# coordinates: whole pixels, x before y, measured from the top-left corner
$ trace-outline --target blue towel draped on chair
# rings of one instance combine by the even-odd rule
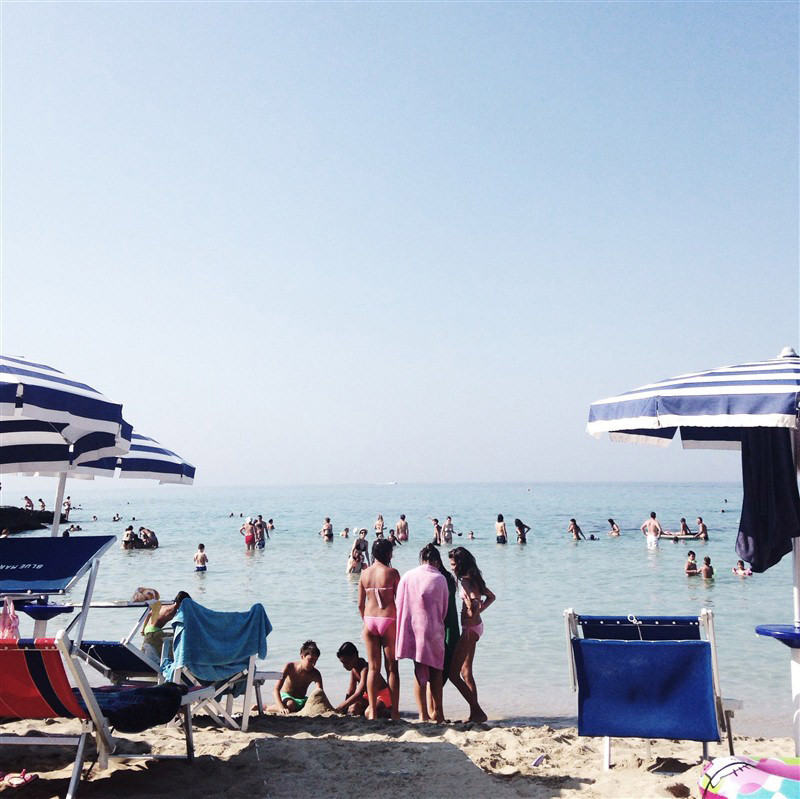
[[[263,605],[255,604],[246,612],[222,612],[209,609],[188,598],[182,603],[173,623],[175,633],[172,659],[165,658],[162,664],[162,672],[169,681],[176,667],[187,667],[198,680],[210,683],[226,679],[247,668],[250,656],[257,654],[260,659],[265,659],[267,652],[267,636],[273,630]]]

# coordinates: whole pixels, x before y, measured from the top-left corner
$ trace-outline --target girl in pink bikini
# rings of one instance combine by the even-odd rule
[[[374,541],[372,549],[373,564],[361,572],[359,584],[359,610],[364,621],[363,638],[365,642],[368,665],[367,690],[369,705],[365,715],[372,720],[378,718],[377,706],[381,666],[381,649],[384,656],[388,683],[392,701],[392,719],[399,719],[399,672],[395,654],[396,620],[397,613],[395,602],[400,573],[390,565],[394,546],[386,538]]]
[[[481,615],[494,601],[496,597],[486,585],[474,557],[466,548],[458,547],[451,550],[449,554],[451,568],[459,582],[462,601],[461,621],[462,632],[451,661],[449,678],[468,703],[470,708],[469,721],[482,722],[487,721],[487,716],[479,704],[477,689],[473,673],[473,662],[477,643],[483,633],[484,627]]]

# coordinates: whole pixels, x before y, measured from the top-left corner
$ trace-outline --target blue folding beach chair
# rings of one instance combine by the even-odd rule
[[[206,701],[202,707],[218,725],[247,732],[252,701],[254,693],[260,715],[264,713],[261,688],[265,681],[281,677],[278,672],[261,672],[256,669],[257,658],[264,659],[267,653],[267,637],[273,629],[262,603],[255,604],[246,612],[223,612],[211,610],[188,598],[183,601],[173,623],[172,653],[165,651],[162,656],[161,671],[168,680],[187,685],[215,685],[214,696]],[[233,713],[233,698],[243,696],[241,721],[237,722]]]
[[[88,580],[84,606],[91,600],[99,566],[99,559],[116,541],[115,535],[60,538],[40,536],[21,538],[8,538],[0,540],[0,597],[8,596],[13,599],[16,608],[34,619],[34,638],[45,637],[48,621],[58,615],[73,613],[75,606],[48,602],[50,597],[63,595],[88,573]],[[78,615],[77,640],[81,638],[86,618],[86,612]]]
[[[578,731],[580,736],[602,736],[604,740],[604,768],[611,768],[611,738],[639,738],[656,739],[696,740],[703,743],[703,758],[708,759],[708,741],[720,742],[722,733],[727,733],[730,753],[734,754],[730,720],[743,703],[732,700],[722,700],[719,685],[712,612],[704,609],[699,617],[581,616],[569,609],[564,612],[569,650],[570,674],[573,691],[578,690]]]

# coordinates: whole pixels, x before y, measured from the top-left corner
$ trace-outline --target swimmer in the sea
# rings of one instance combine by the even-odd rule
[[[747,577],[752,576],[752,569],[746,568],[743,560],[738,560],[736,566],[732,570],[733,574],[740,577]]]
[[[575,518],[571,518],[568,528],[568,532],[572,535],[574,541],[578,541],[582,539],[586,540],[586,537],[577,523]]]

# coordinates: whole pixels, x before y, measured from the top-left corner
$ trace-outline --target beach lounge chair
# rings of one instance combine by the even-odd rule
[[[190,599],[185,599],[173,621],[174,635],[171,654],[165,650],[161,665],[162,671],[167,680],[187,685],[214,685],[214,695],[206,701],[202,707],[218,725],[247,732],[251,705],[255,694],[259,711],[263,713],[261,687],[266,680],[280,676],[273,672],[257,672],[255,660],[265,658],[267,650],[266,639],[272,628],[262,604],[255,604],[246,612],[221,612],[208,609]],[[241,720],[237,722],[233,712],[234,698],[243,695],[243,707]]]
[[[91,607],[97,609],[142,608],[137,621],[127,635],[119,641],[99,640],[81,640],[77,654],[81,657],[93,668],[101,673],[113,684],[128,684],[134,682],[164,682],[160,670],[160,661],[152,647],[148,650],[140,648],[133,642],[151,613],[151,601],[119,601],[115,602],[92,602]]]
[[[704,609],[699,617],[582,616],[569,609],[564,611],[572,688],[578,692],[578,735],[604,737],[604,768],[609,769],[611,762],[611,738],[645,738],[665,739],[695,740],[703,743],[703,758],[708,759],[708,741],[720,742],[722,733],[727,733],[730,752],[734,754],[730,720],[743,703],[733,700],[723,700],[720,691],[712,612]]]
[[[132,758],[132,755],[114,755],[117,743],[110,729],[121,732],[140,732],[172,720],[178,712],[182,713],[187,757],[193,760],[191,705],[204,700],[211,694],[209,690],[184,691],[177,686],[159,685],[137,688],[91,689],[76,653],[76,646],[60,630],[54,639],[0,639],[0,716],[15,719],[75,718],[80,720],[80,733],[76,735],[0,735],[0,745],[56,745],[76,747],[76,754],[66,799],[72,799],[78,790],[87,741],[90,735],[95,739],[100,768],[106,768],[110,756]],[[76,688],[71,688],[70,677]]]
[[[85,606],[91,601],[101,556],[116,540],[116,536],[85,536],[66,538],[38,537],[0,539],[0,597],[8,596],[12,598],[17,609],[34,619],[33,638],[45,637],[48,621],[60,614],[72,614],[76,608],[72,605],[49,603],[51,597],[64,595],[88,572],[88,581]],[[78,638],[82,633],[87,614],[77,614]]]

